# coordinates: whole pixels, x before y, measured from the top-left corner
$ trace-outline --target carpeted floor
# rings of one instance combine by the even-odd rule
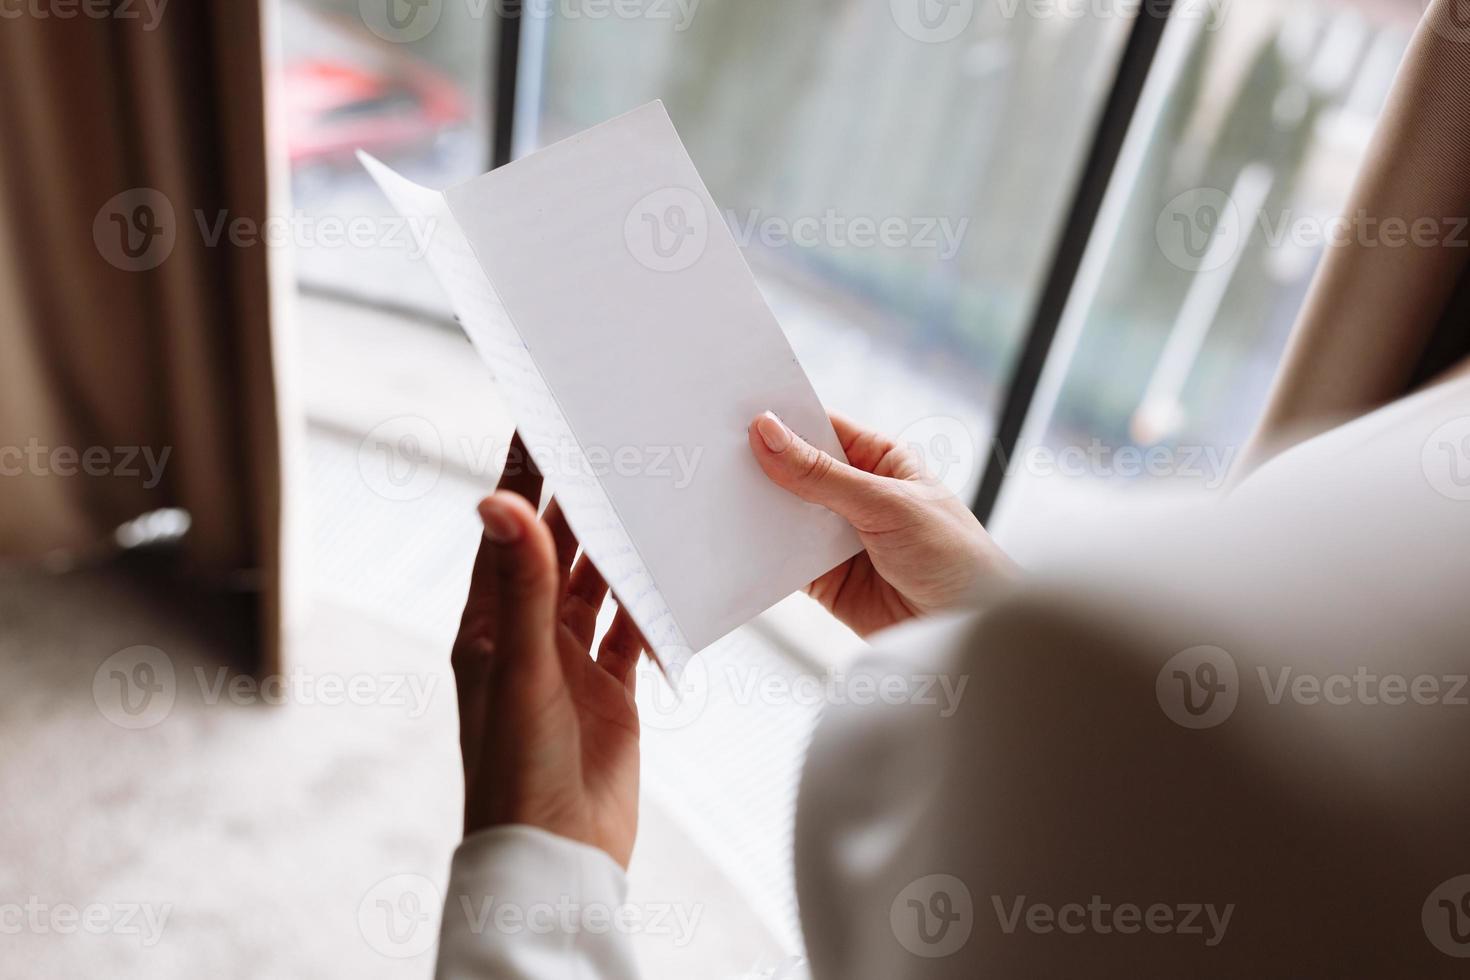
[[[294,651],[286,689],[259,688],[228,664],[243,629],[236,612],[130,565],[61,575],[0,574],[0,801],[0,980],[72,977],[145,978],[428,978],[439,909],[429,901],[417,915],[404,894],[423,888],[441,892],[458,829],[461,802],[452,683],[444,650],[340,604],[318,600]],[[646,799],[631,901],[647,906],[675,904],[700,916],[696,932],[634,937],[649,978],[737,977],[783,956],[779,944],[679,822],[655,801]],[[384,908],[406,914],[392,932]]]
[[[452,690],[441,656],[342,609],[319,607],[304,640],[313,692],[280,697],[227,667],[231,617],[192,616],[126,568],[53,577],[7,575],[0,596],[0,685],[6,704],[0,719],[0,930],[0,977],[428,977],[427,961],[386,958],[365,941],[357,916],[360,899],[380,880],[407,871],[441,882],[455,838],[459,801]],[[132,665],[110,657],[138,646],[152,647],[153,687],[164,687],[139,715],[127,716],[110,673],[119,665],[130,678]],[[367,698],[333,697],[330,676],[380,678],[377,690]],[[402,677],[401,697],[389,696],[393,677]],[[166,678],[171,675],[174,696],[168,707]]]

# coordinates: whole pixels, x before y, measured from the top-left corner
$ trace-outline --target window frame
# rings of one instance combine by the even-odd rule
[[[1174,7],[1174,0],[1151,0],[1140,5],[1096,128],[1065,219],[1057,238],[1052,261],[1006,387],[982,478],[971,508],[983,524],[992,517],[1035,400],[1044,368],[1052,354],[1059,328],[1069,303],[1147,83],[1155,67],[1157,56]]]

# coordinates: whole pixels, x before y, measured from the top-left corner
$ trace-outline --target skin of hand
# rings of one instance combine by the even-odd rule
[[[637,660],[646,645],[630,617],[620,608],[594,659],[590,650],[607,585],[585,555],[574,562],[579,546],[554,500],[539,521],[533,502],[539,500],[542,480],[517,436],[497,491],[478,505],[485,531],[474,566],[469,594],[451,658],[458,695],[465,782],[465,834],[503,825],[528,825],[601,849],[626,869],[636,837],[639,776],[639,722],[634,696]]]
[[[748,436],[751,448],[765,474],[779,486],[848,520],[857,531],[865,550],[810,583],[806,592],[862,637],[911,618],[961,606],[989,604],[1009,592],[1020,578],[1020,569],[994,542],[971,511],[926,471],[920,456],[913,449],[834,414],[829,417],[849,462],[844,463],[804,441],[771,412],[763,413],[750,424]]]

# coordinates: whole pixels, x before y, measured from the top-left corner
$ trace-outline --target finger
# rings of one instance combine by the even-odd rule
[[[494,662],[493,628],[497,618],[496,549],[482,533],[458,631],[451,650],[451,667],[454,678],[459,715],[460,739],[467,785],[472,785],[480,768],[491,673]],[[533,502],[540,498],[542,478],[517,431],[513,437],[498,486]]]
[[[489,552],[489,572],[493,580],[489,636],[494,649],[490,696],[499,703],[504,695],[514,699],[514,703],[541,703],[564,683],[557,655],[555,632],[560,582],[554,544],[550,529],[537,519],[533,506],[515,492],[499,491],[482,501],[479,508]]]
[[[461,621],[460,634],[464,642],[473,642],[481,633],[476,631],[484,606],[493,599],[492,592],[494,580],[494,553],[482,535],[471,575],[469,591]],[[517,431],[513,436],[502,473],[497,485],[497,490],[515,493],[530,502],[534,508],[540,500],[543,479]]]
[[[862,529],[871,522],[883,519],[894,505],[897,496],[884,479],[837,460],[801,439],[772,413],[766,411],[751,424],[748,434],[750,444],[762,469],[773,482],[803,499],[822,505]]]
[[[562,583],[566,582],[578,549],[578,541],[570,527],[558,502],[553,498],[546,510],[543,520],[551,532],[555,548],[559,576]]]
[[[849,445],[861,437],[869,433],[869,431],[847,416],[841,413],[828,410],[828,417],[845,451],[849,448]]]
[[[840,565],[819,576],[808,584],[804,590],[807,594],[820,601],[829,602],[839,594],[843,585],[852,573],[853,562],[845,562]]]
[[[837,412],[829,411],[828,417],[844,451],[850,453],[855,449],[867,444],[887,452],[898,445],[891,437],[860,425],[849,417]]]
[[[647,644],[633,619],[624,608],[620,607],[608,632],[604,637],[598,651],[597,665],[626,686],[631,694],[636,686],[636,665],[641,652],[647,648]]]
[[[539,504],[542,490],[543,478],[518,431],[513,435],[501,476],[496,490],[506,490],[517,494],[530,502],[535,506]]]
[[[896,469],[903,468],[894,465],[902,447],[897,441],[887,435],[864,427],[847,417],[835,412],[829,412],[829,419],[850,464],[861,470],[886,476],[904,477]]]
[[[597,618],[608,589],[607,584],[588,556],[584,554],[577,562],[570,576],[562,606],[561,620],[584,651],[589,648],[595,635]]]
[[[451,656],[451,665],[456,691],[463,765],[467,784],[472,784],[479,771],[484,739],[485,703],[488,691],[488,677],[490,668],[489,643],[487,639],[476,642],[456,643]]]

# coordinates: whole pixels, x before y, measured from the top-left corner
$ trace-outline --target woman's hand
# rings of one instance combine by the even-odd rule
[[[636,836],[639,774],[639,723],[633,695],[637,660],[645,644],[632,620],[620,608],[593,661],[590,652],[597,616],[608,587],[585,555],[573,564],[579,545],[554,501],[540,521],[534,508],[543,482],[517,436],[498,490],[479,505],[484,531],[452,660],[458,693],[465,781],[465,833],[510,824],[530,825],[603,850],[626,868]]]
[[[847,519],[855,527],[866,550],[810,583],[806,591],[857,633],[864,636],[907,619],[967,604],[991,601],[1008,591],[1021,574],[1019,569],[998,547],[968,508],[926,472],[917,453],[889,438],[864,429],[835,414],[830,418],[850,463],[845,464],[805,442],[769,411],[752,422],[748,433],[750,445],[766,475],[778,485]]]

